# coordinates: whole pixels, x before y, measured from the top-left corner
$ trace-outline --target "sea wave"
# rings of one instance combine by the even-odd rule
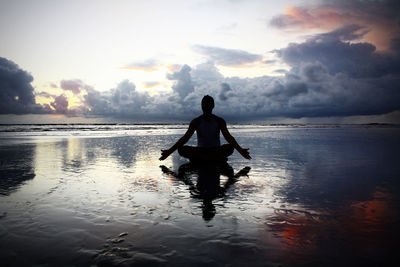
[[[0,132],[35,132],[78,131],[119,131],[142,130],[163,130],[186,129],[189,124],[0,124]],[[391,124],[379,124],[374,123],[370,124],[231,124],[228,128],[237,129],[267,128],[337,128],[370,127],[399,127],[399,125]]]
[[[69,137],[73,136],[90,137],[132,136],[139,135],[158,135],[183,134],[187,128],[189,124],[4,124],[0,126],[0,138],[40,137]],[[254,132],[287,129],[303,129],[324,128],[328,129],[339,128],[358,128],[395,127],[399,127],[399,125],[380,124],[353,125],[345,124],[259,124],[229,124],[228,128],[234,133]]]
[[[188,127],[182,124],[153,124],[149,125],[137,124],[128,124],[124,125],[114,124],[8,124],[0,125],[0,132],[39,132],[76,131],[105,131],[138,130],[173,129],[180,129]]]

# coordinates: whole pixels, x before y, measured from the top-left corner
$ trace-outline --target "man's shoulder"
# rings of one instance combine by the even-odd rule
[[[221,117],[217,116],[213,114],[213,115],[215,119],[216,120],[220,123],[226,123],[224,119]]]
[[[202,116],[203,115],[199,116],[193,119],[190,123],[192,125],[197,125],[200,120]]]

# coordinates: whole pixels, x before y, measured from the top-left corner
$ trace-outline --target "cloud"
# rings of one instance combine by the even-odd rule
[[[167,67],[170,72],[174,72],[179,71],[182,67],[182,65],[178,64],[171,64],[167,66]]]
[[[118,84],[116,88],[111,90],[113,94],[112,101],[112,103],[118,104],[122,104],[129,103],[132,99],[133,96],[135,92],[136,86],[132,83],[127,80],[125,80]]]
[[[110,116],[114,113],[113,112],[111,108],[110,94],[99,93],[101,92],[94,90],[89,90],[85,96],[84,94],[84,104],[87,109],[86,110],[86,115],[93,115]]]
[[[84,96],[85,109],[88,115],[110,116],[115,117],[124,117],[145,116],[147,112],[145,108],[149,101],[150,97],[147,93],[141,93],[136,91],[136,86],[128,80],[124,80],[117,85],[117,87],[105,92],[99,92],[93,89],[87,91],[87,95]]]
[[[66,96],[64,95],[60,95],[56,97],[55,97],[54,101],[51,103],[51,107],[53,107],[56,113],[63,114],[69,113],[68,112],[68,104],[69,104]]]
[[[207,57],[211,61],[218,65],[225,66],[241,66],[247,64],[256,62],[262,60],[262,56],[257,54],[253,54],[246,51],[233,49],[228,49],[216,47],[208,46],[196,45],[192,47],[194,51],[203,55]]]
[[[78,79],[74,79],[76,80],[62,80],[60,83],[60,88],[64,90],[70,91],[74,94],[79,94],[83,88],[84,90],[87,85],[86,85],[80,80]]]
[[[125,80],[115,88],[101,93],[90,89],[84,99],[87,106],[87,114],[107,116],[137,118],[153,120],[188,120],[201,113],[200,104],[202,97],[206,94],[213,95],[216,103],[215,113],[229,120],[261,120],[272,117],[285,117],[289,118],[376,115],[392,112],[400,109],[400,92],[397,87],[400,81],[398,54],[378,52],[372,44],[354,41],[362,28],[357,26],[346,26],[326,33],[315,35],[303,42],[290,44],[286,47],[275,51],[278,57],[291,68],[280,72],[285,75],[279,77],[265,76],[252,78],[224,77],[219,71],[214,62],[210,61],[192,67],[185,65],[166,76],[173,82],[172,92],[152,96],[136,91],[133,83]]]
[[[288,6],[284,12],[272,18],[270,22],[270,25],[280,28],[300,27],[303,28],[326,28],[335,25],[337,26],[356,23],[361,23],[384,24],[390,21],[396,21],[399,17],[398,11],[400,8],[400,3],[396,0],[372,0],[368,1],[360,0],[328,0],[302,6]]]
[[[189,69],[185,68],[184,75],[186,83],[185,98],[170,97],[170,105],[178,107],[170,117],[185,111],[188,119],[193,113],[200,112],[200,102],[203,95],[208,94],[214,96],[216,103],[215,113],[232,120],[251,120],[272,117],[288,117],[292,118],[311,117],[320,117],[385,114],[400,109],[400,93],[396,86],[400,81],[396,54],[384,54],[376,51],[373,45],[366,43],[351,43],[343,41],[344,29],[338,30],[315,36],[311,39],[301,43],[293,44],[276,52],[282,60],[290,66],[290,70],[285,71],[285,75],[280,77],[261,76],[253,78],[223,77],[212,63],[201,64]],[[351,27],[348,27],[345,36],[352,36]],[[174,89],[182,80],[177,80]]]
[[[288,66],[288,70],[281,71],[281,76],[263,76],[251,78],[224,77],[218,69],[218,63],[211,60],[201,64],[192,66],[187,65],[175,66],[172,73],[167,74],[167,79],[173,82],[172,91],[152,96],[144,92],[137,91],[134,83],[128,80],[122,81],[114,88],[101,92],[79,80],[70,80],[69,89],[78,88],[83,103],[79,107],[71,108],[65,95],[55,96],[43,93],[37,94],[54,99],[51,105],[41,107],[42,112],[89,116],[125,118],[135,121],[158,121],[189,120],[201,113],[200,103],[203,96],[207,94],[213,96],[216,104],[214,113],[232,121],[261,120],[274,117],[301,118],[344,116],[378,115],[393,112],[397,114],[400,109],[400,92],[397,87],[400,82],[400,62],[398,49],[387,52],[377,51],[374,45],[359,40],[366,28],[355,25],[347,25],[328,32],[314,35],[302,42],[290,44],[286,47],[274,51],[278,58]],[[29,85],[33,78],[22,70],[27,79],[24,85]],[[20,113],[29,113],[32,109],[21,108]],[[32,93],[33,88],[29,86],[28,91]],[[14,63],[14,70],[19,70]],[[34,104],[34,97],[29,103]],[[80,86],[73,87],[74,82]]]
[[[322,2],[295,7],[290,6],[281,14],[272,18],[269,24],[274,27],[285,30],[306,30],[311,29],[332,30],[336,28],[354,24],[363,26],[368,33],[363,36],[364,40],[373,44],[381,50],[385,50],[390,49],[390,44],[392,40],[400,36],[400,12],[400,2],[396,0],[372,0],[368,1],[358,0],[328,0]]]
[[[302,76],[307,80],[305,81],[314,82],[320,82],[327,78],[326,76],[327,76],[328,71],[326,67],[318,62],[317,63],[312,65],[310,64],[303,66],[302,70],[301,68],[301,72]]]
[[[357,27],[344,27],[328,33],[312,36],[314,37],[302,43],[291,43],[286,48],[275,50],[276,54],[284,61],[294,68],[298,68],[300,64],[309,63],[314,63],[318,62],[325,66],[331,74],[344,73],[352,77],[378,77],[391,74],[399,74],[400,71],[399,50],[394,53],[377,52],[375,46],[369,43],[356,43],[344,42],[340,39],[347,39],[355,35],[354,31],[358,29]]]
[[[286,69],[277,69],[272,72],[283,74],[284,74],[288,72]]]
[[[42,92],[35,93],[35,96],[40,96],[46,98],[54,98],[57,96],[53,94],[51,94],[47,92],[42,91]]]
[[[232,90],[229,85],[230,84],[224,83],[222,83],[221,86],[221,90],[218,96],[221,101],[226,101],[229,97],[230,95],[229,94]]]
[[[159,82],[153,81],[146,81],[148,82],[143,82],[144,87],[147,88],[151,88],[156,86],[160,84]]]
[[[33,77],[27,72],[19,68],[19,66],[13,62],[5,58],[0,57],[0,114],[13,114],[36,113],[40,113],[44,112],[40,105],[36,104],[34,94],[34,89],[31,84]]]
[[[215,96],[216,104],[215,112],[232,120],[262,119],[269,117],[288,117],[292,118],[313,117],[349,116],[358,115],[377,115],[395,111],[400,109],[400,91],[396,88],[400,81],[398,53],[386,53],[377,51],[374,45],[364,42],[354,42],[362,35],[363,27],[355,25],[348,25],[326,33],[315,35],[302,43],[293,43],[284,48],[275,51],[279,58],[289,65],[290,69],[281,72],[286,75],[278,77],[263,76],[253,78],[223,77],[211,62],[193,67],[190,71],[186,72],[186,81],[190,81],[190,91],[182,102],[180,97],[181,111],[192,106],[192,110],[199,106],[202,95],[207,94]],[[175,98],[172,102],[178,102]]]
[[[346,25],[329,32],[316,35],[314,38],[316,40],[322,39],[323,40],[330,40],[334,41],[338,40],[345,41],[351,41],[358,40],[365,36],[368,32],[369,31],[365,29],[365,26],[361,26],[356,24],[349,24],[351,25]]]
[[[210,61],[208,62],[196,65],[196,67],[192,70],[191,71],[191,75],[193,76],[202,83],[204,83],[204,81],[219,81],[223,79],[223,76],[213,62]]]
[[[179,95],[182,99],[184,98],[190,93],[194,91],[194,85],[193,85],[190,73],[191,69],[188,65],[184,65],[180,70],[175,72],[171,74],[168,74],[167,77],[170,80],[174,80],[176,81],[174,85],[172,87],[173,91],[179,94]]]
[[[298,7],[288,6],[284,12],[272,18],[269,23],[272,26],[283,29],[290,28],[325,28],[330,26],[331,24],[336,23],[341,20],[348,21],[348,14],[343,14],[334,8],[330,7],[322,6],[312,6]]]
[[[195,83],[192,79],[190,73],[192,69],[188,65],[184,65],[178,70],[168,75],[168,79],[174,81],[172,93],[165,93],[155,97],[150,97],[148,93],[144,92],[138,92],[134,83],[128,80],[124,80],[115,87],[103,92],[98,91],[93,87],[78,79],[64,80],[60,81],[60,88],[72,92],[80,97],[82,102],[80,106],[70,106],[70,101],[65,94],[55,95],[45,91],[36,93],[36,96],[53,99],[49,104],[39,105],[35,103],[34,93],[34,89],[29,83],[34,79],[31,75],[24,71],[19,69],[17,65],[4,59],[0,60],[0,72],[1,98],[0,109],[1,113],[5,114],[9,113],[24,114],[31,113],[64,114],[68,116],[95,116],[121,118],[127,118],[141,120],[156,118],[162,120],[186,118],[193,115],[201,109],[194,107],[194,103],[199,106],[197,102],[198,93],[195,93]],[[207,65],[213,67],[208,69],[206,64],[198,67],[197,74],[205,79],[211,74],[218,77],[223,77],[218,72],[214,65]],[[154,81],[147,85],[155,85]]]
[[[126,65],[127,66],[120,67],[123,69],[131,69],[145,71],[149,72],[156,71],[158,68],[159,63],[156,60],[152,59],[147,59],[149,60],[141,61],[136,61]]]

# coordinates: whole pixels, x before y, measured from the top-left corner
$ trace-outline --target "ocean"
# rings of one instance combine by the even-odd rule
[[[400,215],[400,127],[395,125],[228,125],[232,134],[242,146],[249,149],[252,160],[245,160],[236,151],[223,166],[191,164],[176,152],[164,161],[159,161],[160,150],[172,146],[186,130],[187,124],[36,124],[32,125],[0,125],[0,261],[2,266],[202,266],[350,266],[358,265],[379,266],[397,263],[398,228]],[[188,144],[195,145],[196,139],[194,135]]]

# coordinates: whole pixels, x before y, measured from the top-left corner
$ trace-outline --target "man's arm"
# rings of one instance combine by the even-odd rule
[[[177,149],[182,146],[188,141],[195,131],[195,126],[194,119],[190,124],[188,129],[184,135],[170,148],[166,150],[161,150],[161,156],[159,159],[159,160],[163,160],[165,159]]]
[[[227,142],[233,146],[243,157],[247,159],[251,159],[251,156],[249,155],[248,148],[246,149],[242,148],[237,142],[235,139],[230,133],[227,128],[226,123],[224,119],[220,118],[219,124],[220,122],[220,128],[223,135]]]

